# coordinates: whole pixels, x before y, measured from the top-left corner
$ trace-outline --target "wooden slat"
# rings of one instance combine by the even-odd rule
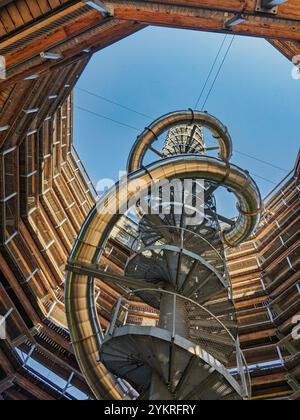
[[[248,20],[231,28],[230,30],[226,29],[226,23],[230,17],[226,16],[223,11],[211,11],[199,8],[190,8],[178,6],[174,6],[170,7],[164,4],[152,4],[145,2],[130,2],[124,1],[120,2],[112,1],[109,5],[114,8],[114,18],[135,21],[149,25],[155,25],[171,27],[228,33],[268,38],[279,38],[300,41],[300,5],[297,7],[294,21],[288,21],[287,17],[278,15],[270,16],[266,15],[262,16],[258,16],[253,13],[248,15]]]
[[[3,0],[0,4],[0,20],[5,30],[1,32],[1,25],[0,28],[0,35],[6,35],[13,31],[18,29],[25,25],[29,24],[35,19],[43,17],[43,16],[61,8],[61,7],[70,0],[28,0],[30,1],[22,0]]]
[[[17,48],[13,52],[6,54],[6,62],[8,70],[11,67],[26,60],[31,57],[38,55],[42,52],[50,49],[65,40],[67,33],[70,38],[91,27],[104,21],[97,11],[91,10],[84,18],[80,17],[71,21],[71,22],[58,28],[54,31],[52,31],[51,36],[47,33],[42,37],[40,37],[29,43],[26,48],[22,47]],[[0,44],[0,49],[4,47]]]
[[[92,48],[92,52],[98,51],[144,28],[145,26],[130,22],[121,22],[117,20],[108,21],[108,22],[95,30],[89,32],[89,34],[82,36],[82,42],[78,42],[78,36],[77,39],[77,43],[64,50],[63,58],[61,61],[55,62],[50,60],[36,64],[34,66],[19,72],[10,77],[6,80],[0,81],[0,90],[6,88],[17,81],[21,80],[33,74],[42,74],[50,71],[53,69],[58,69],[84,59],[89,55],[83,49]]]
[[[33,27],[24,30],[18,34],[15,35],[6,40],[7,41],[0,42],[0,50],[7,47],[8,46],[13,44],[31,34],[49,25],[54,23],[58,20],[66,16],[66,15],[79,10],[83,8],[82,4],[80,3],[76,3],[68,8],[56,13],[56,14],[51,16],[48,18],[36,23]]]

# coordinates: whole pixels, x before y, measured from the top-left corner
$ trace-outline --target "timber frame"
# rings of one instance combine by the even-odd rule
[[[140,1],[114,0],[98,2],[104,8],[100,11],[83,1],[69,0],[0,0],[0,54],[6,61],[6,78],[0,82],[0,314],[7,315],[7,340],[0,340],[0,399],[16,400],[29,399],[46,400],[75,398],[69,389],[72,385],[87,398],[93,398],[78,367],[71,345],[64,314],[64,274],[67,257],[83,222],[95,201],[95,191],[73,144],[73,88],[94,53],[150,25],[259,37],[265,38],[290,60],[300,53],[300,0],[289,0],[279,5],[272,14],[268,10],[258,11],[258,0],[186,0]],[[266,205],[265,218],[256,238],[227,256],[233,279],[241,332],[241,339],[249,364],[260,366],[265,362],[276,363],[271,369],[253,368],[254,399],[275,398],[300,399],[299,342],[291,342],[291,317],[299,312],[299,230],[299,157],[296,169],[272,196]],[[104,268],[121,275],[129,252],[124,243],[125,232],[112,240],[102,263]],[[99,281],[97,287],[97,307],[104,329],[108,325],[112,309],[121,291]],[[39,363],[63,379],[67,385],[61,389],[33,370],[30,359]],[[130,315],[134,323],[141,322],[143,315],[155,320],[157,313],[136,301]]]

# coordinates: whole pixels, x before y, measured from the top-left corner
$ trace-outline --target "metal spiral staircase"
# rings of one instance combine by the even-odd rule
[[[143,180],[149,186],[160,179],[181,180],[169,190],[169,200],[157,189],[136,201],[135,210],[139,220],[137,226],[138,238],[134,243],[123,276],[114,276],[114,282],[128,286],[128,292],[120,298],[114,310],[111,324],[105,335],[99,338],[99,327],[91,296],[93,277],[113,281],[105,273],[101,273],[97,265],[117,216],[107,212],[113,195],[117,194],[120,200],[127,200],[120,184],[106,195],[87,221],[70,258],[68,269],[66,302],[68,320],[75,350],[80,364],[97,398],[122,398],[113,387],[114,378],[120,378],[130,384],[144,400],[199,400],[248,399],[251,394],[251,386],[246,364],[239,346],[237,323],[231,289],[231,283],[225,260],[225,246],[235,246],[249,237],[257,225],[261,209],[261,198],[256,185],[247,173],[229,163],[232,149],[231,139],[226,128],[218,120],[206,113],[184,111],[170,114],[153,123],[137,140],[131,152],[128,165],[130,181]],[[126,316],[131,299],[140,299],[159,311],[159,320],[156,326],[131,325]],[[214,194],[219,186],[224,186],[237,195],[240,217],[234,222],[218,215]],[[217,148],[206,147],[202,127],[209,129],[218,144],[219,158],[209,157],[209,152]],[[149,151],[159,156],[160,160],[145,167],[144,162]],[[152,146],[166,130],[167,136],[161,152]],[[189,188],[182,182],[189,178]],[[225,221],[229,227],[222,227]]]

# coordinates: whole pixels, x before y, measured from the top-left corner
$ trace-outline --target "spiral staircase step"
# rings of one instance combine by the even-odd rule
[[[102,346],[101,359],[109,370],[116,373],[122,372],[122,377],[142,393],[146,392],[151,383],[153,372],[159,377],[162,384],[179,400],[187,399],[196,400],[206,399],[211,400],[221,400],[230,395],[238,399],[242,393],[240,386],[222,363],[211,354],[192,342],[179,336],[172,337],[170,332],[158,328],[144,327],[127,327],[115,330],[113,336],[106,337]]]

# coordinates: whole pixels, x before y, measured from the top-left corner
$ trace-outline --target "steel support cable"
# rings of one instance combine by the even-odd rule
[[[232,46],[235,39],[235,35],[234,34],[224,56],[217,73],[214,79],[210,89],[204,102],[201,109],[203,111],[207,103],[215,85],[218,79],[226,60],[228,56]],[[235,152],[241,155],[249,158],[254,159],[258,162],[269,165],[269,166],[284,172],[288,172],[287,170],[280,167],[271,163],[265,161],[265,160],[254,157],[246,153],[235,150]],[[208,79],[202,90],[198,100],[196,104],[195,108],[197,108],[203,93],[205,89],[211,74],[212,74],[215,64],[221,52],[226,39],[226,36],[225,36],[219,50],[214,63],[208,77]],[[254,175],[263,180],[275,184],[273,185],[277,184],[273,181],[268,180],[268,179],[258,175]]]
[[[273,164],[262,159],[255,157],[255,158],[247,153],[236,150],[235,149],[235,153],[239,154],[240,155],[251,159],[255,159],[258,163],[259,162],[263,164],[266,164],[271,167],[275,169],[277,169],[284,172],[289,172],[288,170]]]
[[[97,98],[129,111],[146,118],[152,119],[153,117],[135,110],[131,108],[97,94],[94,93],[82,88],[76,88],[79,90]],[[210,78],[213,72],[218,59],[221,53],[228,35],[225,35],[222,41],[213,63],[209,72],[206,80],[201,91],[197,101],[196,100],[195,109],[197,108],[205,90],[208,84]],[[235,36],[234,34],[224,56],[212,84],[207,96],[202,106],[201,110],[204,110],[205,105],[206,105],[216,83],[218,79],[222,69],[228,56],[234,41]],[[289,172],[289,171],[264,160],[258,158],[237,150],[234,151],[241,155],[257,161],[284,172]],[[108,117],[103,116],[99,114],[99,117],[103,118],[124,126],[135,130],[140,132],[140,130],[127,124],[119,122]],[[276,183],[258,175],[254,175],[263,180],[271,183],[275,185]],[[83,108],[77,107],[79,109],[84,110]],[[90,113],[94,113],[91,110]]]
[[[228,56],[234,41],[235,37],[235,34],[232,38],[230,43],[223,58],[216,75],[211,86],[209,91],[206,97],[202,106],[201,110],[204,110],[205,107],[217,81],[222,70],[226,60]]]
[[[136,127],[120,121],[101,114],[87,109],[81,106],[76,106],[74,107],[83,112],[88,113],[97,117],[103,119],[110,121],[116,124],[133,130],[139,133],[143,130]],[[289,173],[290,171],[284,168],[282,168],[262,159],[256,157],[240,151],[234,148],[234,152],[253,160],[279,170],[285,173]],[[274,185],[274,181],[269,180],[260,176],[256,175],[258,177]],[[116,106],[123,107],[123,105],[116,103],[118,102],[113,102]],[[87,94],[93,95],[96,96],[91,92],[84,90]],[[147,117],[145,118],[151,119],[155,119],[147,115]],[[136,114],[136,111],[132,111],[130,112],[135,112]]]
[[[210,70],[207,77],[202,89],[198,98],[195,105],[195,108],[196,110],[204,93],[210,79],[211,75],[212,75],[216,64],[219,57],[221,53],[226,40],[228,36],[229,35],[225,35],[222,41],[216,56],[214,62],[213,62]]]
[[[146,118],[153,119],[155,118],[145,114],[137,111],[129,107],[107,98],[101,95],[93,93],[86,89],[78,87],[76,87],[77,90],[85,93],[89,95],[102,100],[106,102],[124,109],[129,111]],[[198,106],[204,92],[208,84],[210,78],[213,72],[218,59],[219,58],[224,45],[228,35],[225,35],[221,44],[218,51],[207,77],[197,101],[194,108],[197,109]]]
[[[79,106],[74,106],[78,109],[84,112],[88,113],[97,117],[103,119],[113,122],[119,125],[133,130],[140,133],[142,131],[136,127],[127,124],[103,115],[87,109]],[[261,176],[252,172],[251,173],[252,175],[260,179],[273,185],[277,185],[276,182]],[[267,165],[273,166],[273,165],[267,162],[263,162]],[[280,168],[282,171],[287,172],[285,169]],[[257,160],[256,158],[252,157],[252,159]],[[237,152],[236,149],[235,152]],[[248,157],[250,157],[249,154]]]
[[[228,56],[234,41],[235,36],[234,34],[229,45],[213,82],[206,98],[202,106],[201,110],[203,111],[207,103],[215,85],[218,79],[222,69]],[[195,106],[195,109],[197,109],[202,96],[205,90],[211,75],[213,72],[216,63],[219,57],[224,45],[227,38],[227,34],[223,40],[220,47],[205,83],[200,94]],[[234,151],[241,155],[257,161],[284,172],[289,172],[285,169],[266,161],[237,150]],[[258,175],[254,175],[263,180],[271,183],[276,184],[276,183]]]
[[[111,118],[100,114],[77,105],[74,107],[82,111],[103,119],[105,119],[114,123],[120,125],[138,132],[142,131],[141,130],[135,127]]]
[[[142,117],[153,120],[153,117],[135,110],[135,109],[129,107],[121,104],[105,97],[101,95],[91,92],[83,88],[77,87],[76,88],[77,90],[85,93],[89,95],[102,100],[106,102],[124,109],[128,111],[136,114]]]

